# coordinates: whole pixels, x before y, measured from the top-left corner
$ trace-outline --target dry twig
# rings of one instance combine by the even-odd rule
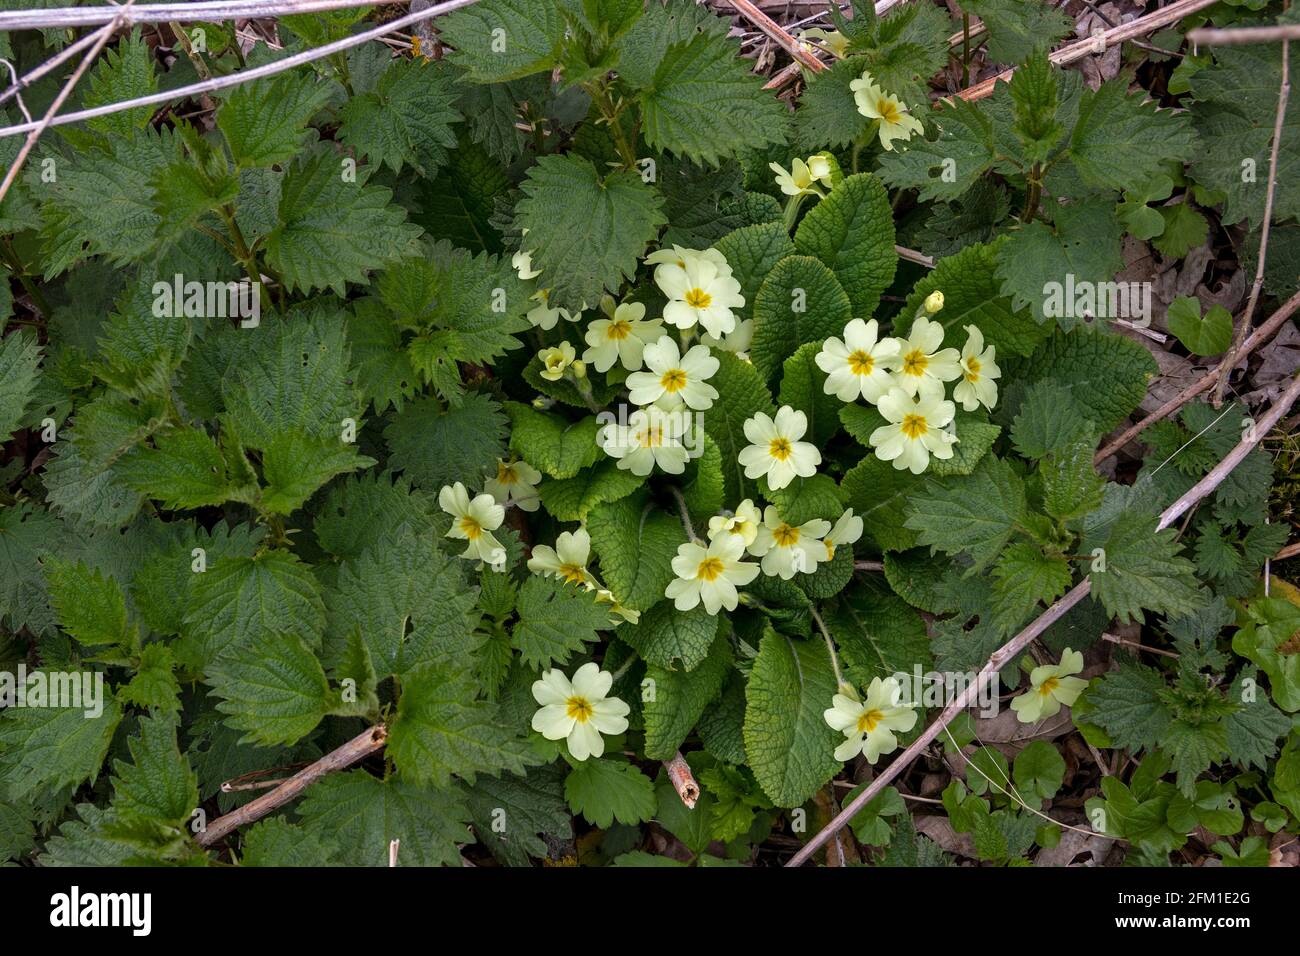
[[[53,119],[49,125],[65,125],[138,107],[163,104],[238,85],[245,82],[273,75],[360,45],[440,15],[472,5],[478,0],[444,0],[436,5],[340,40],[301,52],[265,65],[158,93],[61,115]],[[0,138],[27,132],[38,124],[22,123],[0,129]]]
[[[26,139],[0,185],[0,202],[4,199],[40,136],[54,121],[55,115],[65,102],[90,65],[97,57],[118,26],[129,20],[129,12],[134,0],[129,0],[123,7],[115,8],[118,12],[111,23],[99,30],[91,47],[53,101],[41,120],[23,125],[30,128]]]
[[[1214,4],[1220,0],[1176,0],[1166,6],[1129,23],[1124,23],[1100,33],[1093,37],[1088,37],[1067,45],[1049,55],[1051,63],[1063,66],[1101,52],[1114,44],[1146,35]],[[981,99],[993,94],[996,83],[1009,81],[1014,71],[1014,67],[960,91],[955,95],[969,101]]]
[[[815,73],[825,71],[830,68],[811,53],[804,49],[793,36],[758,8],[749,0],[729,0],[732,7],[774,41],[793,58],[802,65]]]
[[[679,750],[672,759],[663,762],[670,781],[685,806],[689,809],[694,809],[700,795],[700,789],[688,764]]]
[[[197,22],[216,22],[322,12],[344,8],[382,6],[396,3],[400,0],[208,0],[208,2],[140,5],[134,9],[131,18],[132,23]],[[116,7],[100,5],[68,8],[13,10],[0,12],[0,31],[32,29],[60,29],[107,24],[115,19]]]
[[[387,726],[380,724],[367,730],[342,746],[320,758],[266,794],[216,819],[198,835],[197,842],[204,847],[212,846],[241,826],[254,822],[294,799],[312,783],[331,772],[347,768],[384,747],[388,735]]]
[[[1281,78],[1270,153],[1270,162],[1256,271],[1246,306],[1236,333],[1234,344],[1234,352],[1240,348],[1250,328],[1256,306],[1262,290],[1271,226],[1271,222],[1276,186],[1279,148],[1290,90],[1289,75],[1289,42],[1284,42],[1282,47]],[[1213,403],[1216,408],[1220,405],[1233,365],[1225,362],[1220,365],[1214,393]]]
[[[1100,464],[1151,425],[1169,416],[1195,397],[1211,388],[1217,379],[1219,369],[1224,363],[1234,366],[1272,338],[1300,307],[1300,292],[1286,302],[1238,348],[1229,353],[1220,364],[1141,420],[1128,428],[1099,451],[1094,458],[1094,464]]]

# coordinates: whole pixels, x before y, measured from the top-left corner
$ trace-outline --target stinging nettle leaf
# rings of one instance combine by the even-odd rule
[[[638,261],[665,221],[662,197],[636,173],[620,170],[604,176],[589,161],[576,155],[542,157],[529,171],[520,187],[524,195],[515,209],[515,227],[529,230],[523,247],[533,253],[533,267],[542,271],[536,282],[549,290],[549,304],[574,310],[594,308],[603,292],[617,292],[623,281],[634,276]]]

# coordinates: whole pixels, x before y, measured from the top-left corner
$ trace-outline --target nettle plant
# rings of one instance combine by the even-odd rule
[[[505,865],[581,850],[583,862],[646,863],[651,820],[701,866],[750,861],[774,829],[805,838],[868,768],[911,741],[947,701],[932,684],[977,671],[994,651],[1087,574],[1093,590],[1000,675],[1002,696],[1031,735],[1067,708],[1087,744],[1136,756],[1137,770],[1107,775],[1078,824],[1156,862],[1204,826],[1226,862],[1257,862],[1264,842],[1244,833],[1244,807],[1270,831],[1296,826],[1300,795],[1296,602],[1259,593],[1259,569],[1286,537],[1266,520],[1271,465],[1256,449],[1182,529],[1157,530],[1157,515],[1237,444],[1244,409],[1195,405],[1147,432],[1149,453],[1131,484],[1105,479],[1093,465],[1100,441],[1135,412],[1158,368],[1147,349],[1103,322],[1045,312],[1045,282],[1111,280],[1125,229],[1181,256],[1206,226],[1191,197],[1256,219],[1256,194],[1232,184],[1197,130],[1220,123],[1244,52],[1184,70],[1201,112],[1156,107],[1121,76],[1092,91],[1023,42],[1010,4],[971,1],[1018,72],[987,101],[926,108],[926,81],[945,64],[950,23],[937,6],[916,2],[878,20],[867,3],[820,41],[839,58],[790,109],[763,88],[722,21],[698,5],[627,0],[486,0],[439,20],[437,59],[374,44],[215,94],[199,115],[127,110],[49,132],[0,209],[5,259],[40,316],[26,321],[4,285],[0,317],[18,320],[0,342],[0,440],[16,436],[0,500],[0,662],[17,678],[0,720],[0,855],[50,864],[234,861],[252,865],[387,865],[454,864],[476,840]],[[980,721],[959,719],[944,740],[965,771],[943,791],[943,810],[987,862],[1012,863],[1061,837],[1044,808],[1074,770],[1048,735],[1008,756],[979,742]],[[186,81],[187,56],[161,74],[159,52],[138,32],[120,39],[87,76],[80,101],[89,108]],[[866,860],[919,866],[948,862],[890,786],[851,822]],[[301,799],[213,845],[209,824],[289,771],[370,734],[367,759],[313,782]],[[1115,621],[1167,638],[1179,658],[1135,658],[1089,681],[1082,656]],[[256,47],[249,65],[350,34],[362,10],[282,19],[283,53]],[[946,253],[930,271],[898,258],[895,207],[911,203],[907,229]],[[66,674],[94,676],[99,702],[33,701]],[[205,24],[209,68],[243,60],[226,29]],[[1215,341],[1192,303],[1188,338]],[[34,36],[14,45],[20,60],[45,51]],[[1186,203],[1156,207],[1178,187]]]

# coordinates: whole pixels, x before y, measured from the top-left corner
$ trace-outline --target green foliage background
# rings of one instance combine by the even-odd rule
[[[1086,807],[1137,861],[1164,862],[1203,826],[1225,863],[1260,862],[1261,829],[1295,831],[1300,808],[1298,604],[1259,593],[1259,569],[1286,539],[1286,524],[1266,524],[1271,461],[1257,449],[1179,531],[1155,532],[1156,515],[1236,444],[1246,409],[1195,404],[1149,430],[1137,475],[1108,481],[1091,464],[1100,440],[1135,412],[1158,368],[1145,347],[1103,325],[1043,314],[1045,280],[1112,280],[1128,233],[1176,259],[1204,240],[1210,219],[1258,233],[1264,191],[1240,183],[1241,159],[1268,169],[1279,48],[1254,45],[1186,55],[1155,102],[1125,72],[1093,89],[1043,56],[1070,25],[1031,4],[967,0],[990,29],[989,56],[1022,67],[986,101],[924,109],[930,78],[946,65],[952,21],[932,3],[908,3],[884,19],[855,3],[846,59],[808,83],[793,112],[763,88],[722,21],[694,3],[629,0],[486,0],[438,21],[445,59],[396,56],[379,43],[217,94],[211,120],[138,108],[48,132],[0,209],[0,247],[15,284],[0,288],[0,441],[11,441],[0,487],[0,665],[102,673],[108,694],[102,713],[16,707],[0,712],[0,858],[49,864],[208,863],[191,830],[196,806],[210,817],[249,799],[219,787],[239,775],[307,763],[382,720],[390,734],[383,754],[313,785],[303,799],[231,838],[228,857],[247,865],[384,865],[394,837],[404,865],[458,864],[460,847],[476,842],[504,865],[528,865],[564,845],[590,863],[680,864],[644,851],[651,820],[702,866],[751,861],[773,830],[836,797],[835,735],[822,720],[836,681],[812,612],[822,615],[853,684],[919,667],[970,671],[1086,573],[1095,548],[1107,553],[1090,598],[1043,635],[1047,650],[1085,649],[1116,621],[1180,656],[1124,658],[1086,691],[1072,719],[1092,747],[1129,752],[1138,769],[1106,777]],[[510,266],[524,233],[552,306],[590,310],[606,294],[663,306],[641,258],[660,246],[718,247],[735,270],[756,328],[749,364],[723,351],[705,451],[680,478],[632,476],[598,453],[593,412],[616,403],[620,382],[592,375],[593,397],[541,377],[533,355],[576,329],[535,330],[525,317],[540,286]],[[851,318],[876,318],[899,335],[935,288],[950,336],[976,325],[1005,368],[997,409],[958,415],[959,454],[919,476],[893,470],[867,447],[875,410],[828,400],[812,355]],[[854,572],[851,555],[790,583],[761,577],[734,615],[679,612],[662,595],[682,532],[670,483],[697,525],[748,496],[777,504],[793,523],[855,511],[867,523],[856,557],[883,562],[883,574]],[[1061,834],[1033,812],[1061,791],[1067,768],[1056,745],[1038,740],[1012,757],[981,747],[943,795],[944,811],[987,863],[1021,863]],[[619,675],[613,692],[633,705],[629,733],[581,765],[528,729],[538,671],[595,659]],[[504,525],[505,573],[457,557],[436,493],[457,480],[476,490],[512,454],[542,470],[541,510]],[[786,403],[807,412],[824,458],[822,474],[771,494],[736,466],[744,418]],[[616,626],[588,594],[527,573],[525,550],[585,521],[602,577],[641,620]],[[179,274],[218,282],[267,275],[261,325],[153,313],[153,284]],[[185,56],[165,72],[139,31],[118,41],[81,84],[79,105],[90,108],[195,79]],[[891,787],[852,823],[868,860],[897,866],[946,863]],[[766,163],[833,150],[846,177],[790,230]],[[847,86],[866,69],[924,120],[927,134],[884,154]],[[1286,117],[1271,256],[1294,265],[1300,105]],[[350,34],[364,15],[360,10],[282,20],[283,51],[255,48],[248,66]],[[686,750],[704,796],[687,812],[657,763]],[[1193,303],[1177,337],[1198,355],[1223,338]],[[32,33],[3,42],[27,69],[63,40]],[[1213,22],[1271,22],[1281,4],[1224,3]],[[239,65],[226,28],[207,24],[208,63],[223,72]],[[897,260],[896,241],[937,255],[933,272]],[[1268,272],[1269,296],[1294,293],[1294,267]],[[790,289],[804,288],[816,307],[792,316]],[[950,746],[973,743],[974,724],[958,722]],[[0,139],[0,166],[13,162],[19,138]],[[33,113],[54,94],[48,82],[27,97]],[[1024,684],[1023,667],[1002,672],[1005,691]],[[12,293],[26,294],[41,314],[30,320]]]

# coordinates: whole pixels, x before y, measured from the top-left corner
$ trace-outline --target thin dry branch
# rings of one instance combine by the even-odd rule
[[[793,58],[805,67],[816,73],[825,71],[830,68],[811,53],[804,49],[792,35],[759,9],[749,0],[729,0],[732,7],[775,42]]]
[[[699,786],[694,777],[692,771],[682,754],[679,750],[672,759],[663,762],[668,778],[685,806],[689,809],[694,809],[701,793]]]
[[[308,766],[266,794],[216,819],[198,835],[197,842],[204,847],[211,847],[238,828],[258,820],[294,799],[315,781],[332,772],[345,769],[384,747],[388,734],[386,726],[379,723]]]
[[[140,5],[134,8],[129,20],[133,23],[195,22],[216,22],[322,12],[345,8],[382,6],[395,4],[400,0],[210,0],[208,2]],[[62,29],[105,24],[114,21],[117,8],[113,6],[84,6],[86,7],[0,11],[0,32],[42,28]]]
[[[164,104],[241,84],[252,80],[270,76],[366,43],[415,24],[474,4],[478,0],[446,0],[436,5],[340,40],[301,52],[269,64],[154,94],[61,115],[54,118],[50,125],[65,125],[138,107]],[[21,134],[37,127],[40,123],[23,123],[0,128],[0,138]]]
[[[797,867],[804,863],[919,756],[958,715],[974,702],[979,689],[1090,592],[1092,579],[1085,577],[1034,621],[993,654],[977,676],[900,756],[879,772],[869,786],[852,801],[787,862],[786,866]],[[1216,488],[1277,423],[1300,395],[1300,377],[1297,377],[1260,420],[1255,429],[1200,481],[1162,513],[1157,527],[1163,530]]]
[[[40,121],[24,124],[30,127],[28,135],[0,185],[0,202],[4,199],[42,133],[52,124],[58,111],[66,101],[86,71],[102,50],[117,27],[126,20],[134,0],[128,0],[124,7],[119,8],[116,16],[111,23],[97,31],[93,44],[59,92]]]
[[[1049,58],[1052,63],[1063,66],[1101,52],[1114,44],[1146,35],[1214,4],[1220,0],[1176,0],[1161,9],[1128,23],[1121,24],[1098,34],[1069,44],[1050,54]],[[997,83],[1009,81],[1014,72],[1014,67],[960,91],[955,95],[969,101],[981,99],[992,94]]]
[[[17,80],[0,94],[0,105],[14,96],[82,50],[96,42],[100,32],[96,31],[85,35],[56,54],[42,64],[34,68],[21,78]]]
[[[1290,91],[1289,72],[1289,42],[1284,42],[1282,48],[1281,77],[1270,152],[1270,162],[1256,271],[1246,306],[1235,336],[1234,351],[1239,349],[1249,330],[1263,285],[1271,227],[1271,222],[1276,188],[1279,148]],[[1213,404],[1217,407],[1221,404],[1224,392],[1233,366],[1225,362],[1221,364],[1214,392]]]
[[[1229,353],[1221,363],[1141,420],[1128,428],[1116,438],[1101,448],[1094,459],[1094,464],[1100,464],[1151,425],[1169,416],[1197,396],[1211,388],[1216,382],[1220,367],[1227,365],[1233,367],[1271,339],[1280,329],[1300,308],[1300,292],[1288,300],[1238,348]]]
[[[900,245],[895,245],[895,252],[903,259],[921,265],[927,268],[935,268],[935,259],[920,252]]]

